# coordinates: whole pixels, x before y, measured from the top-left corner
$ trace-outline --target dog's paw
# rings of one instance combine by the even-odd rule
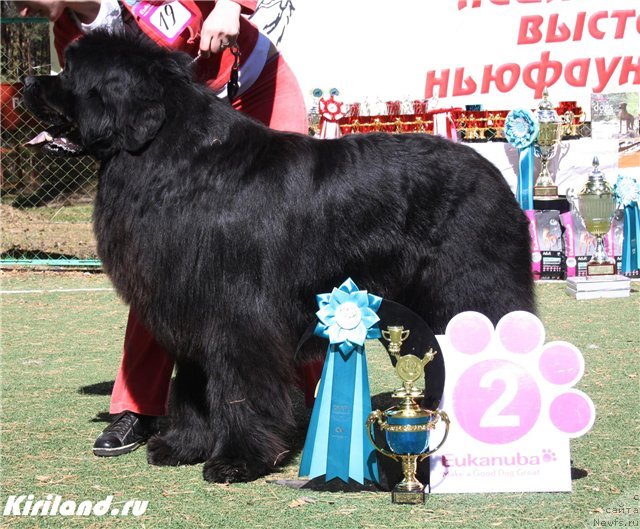
[[[187,450],[178,447],[178,445],[173,445],[166,436],[154,435],[147,441],[147,459],[150,464],[160,466],[174,466],[199,463],[205,460],[205,458],[194,454],[189,454]]]
[[[267,474],[271,470],[268,466],[255,461],[247,461],[246,459],[225,457],[215,457],[208,460],[205,464],[203,470],[203,476],[206,481],[221,483],[248,482],[256,479]]]
[[[160,466],[176,466],[184,462],[180,460],[179,453],[164,437],[158,435],[154,435],[147,441],[147,459],[150,464]]]

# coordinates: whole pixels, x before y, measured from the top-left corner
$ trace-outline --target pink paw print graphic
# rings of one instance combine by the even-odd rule
[[[465,312],[454,317],[447,326],[445,338],[456,352],[455,359],[447,357],[447,377],[454,374],[457,381],[446,406],[450,408],[459,426],[472,438],[491,445],[502,445],[516,441],[533,432],[546,432],[569,438],[581,436],[591,428],[595,419],[595,409],[589,397],[573,387],[581,378],[584,372],[584,360],[580,351],[570,343],[562,341],[545,342],[545,330],[539,319],[533,314],[519,311],[506,314],[495,327],[484,315],[474,312]],[[545,456],[551,460],[555,455],[550,452]]]

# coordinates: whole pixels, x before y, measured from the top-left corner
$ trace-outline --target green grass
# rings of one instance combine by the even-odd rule
[[[45,219],[50,219],[56,222],[91,222],[93,211],[93,204],[76,205],[53,208],[48,207],[40,208],[36,208],[35,211]]]
[[[45,221],[62,222],[79,223],[92,222],[93,208],[93,203],[88,203],[84,204],[47,206],[18,209],[17,211],[28,215],[30,219],[37,221]],[[4,194],[0,199],[0,203],[7,205],[11,205],[16,197]]]
[[[87,204],[58,206],[52,207],[48,206],[28,209],[27,211],[35,217],[40,218],[45,221],[64,222],[92,222],[93,206],[92,202]]]
[[[172,468],[149,467],[144,448],[120,458],[94,458],[90,448],[103,426],[109,403],[109,389],[119,362],[127,310],[111,290],[56,292],[51,290],[109,288],[109,280],[101,274],[10,273],[2,275],[2,290],[45,289],[43,293],[6,294],[2,296],[2,447],[0,509],[10,494],[34,494],[37,500],[58,493],[66,500],[100,500],[114,494],[114,502],[135,499],[150,501],[143,517],[2,517],[0,526],[10,528],[44,527],[245,528],[474,528],[583,528],[617,520],[631,527],[640,527],[638,512],[611,513],[611,508],[637,508],[640,489],[638,446],[639,433],[640,296],[636,282],[631,298],[577,302],[564,294],[564,284],[538,284],[539,313],[547,331],[547,341],[561,339],[575,344],[583,353],[588,367],[578,387],[588,394],[596,404],[597,420],[591,432],[571,442],[573,466],[586,472],[586,476],[573,481],[573,493],[431,495],[424,506],[393,506],[387,493],[335,493],[303,491],[273,485],[262,479],[250,484],[216,485],[202,481],[201,465]],[[373,393],[390,390],[396,383],[383,355],[373,352],[369,357]],[[270,477],[295,478],[300,458],[299,450],[286,466]],[[312,502],[295,501],[307,496]]]

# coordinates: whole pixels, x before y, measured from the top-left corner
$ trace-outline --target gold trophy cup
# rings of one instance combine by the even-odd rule
[[[593,169],[580,193],[576,195],[572,190],[568,190],[567,195],[573,206],[578,212],[583,221],[588,232],[596,237],[596,248],[590,260],[587,264],[587,276],[614,275],[616,267],[614,260],[608,257],[606,251],[603,240],[604,235],[609,231],[612,218],[616,210],[616,199],[611,186],[606,181],[602,172],[599,168],[599,158],[593,157]]]
[[[549,200],[558,198],[558,189],[551,176],[548,166],[549,162],[555,155],[560,142],[563,128],[563,120],[558,115],[548,97],[548,92],[545,87],[543,94],[543,98],[540,102],[536,114],[539,124],[539,135],[536,141],[534,149],[536,156],[540,158],[541,162],[541,170],[534,186],[534,197],[538,199],[544,199]]]
[[[403,326],[388,326],[386,330],[381,330],[382,337],[386,340],[390,342],[388,348],[389,353],[393,355],[397,359],[403,342],[407,339],[410,333],[410,330],[405,330]]]
[[[400,504],[422,504],[425,500],[424,486],[416,477],[417,463],[437,451],[445,442],[448,434],[450,422],[445,411],[424,409],[418,404],[417,399],[422,399],[424,393],[413,384],[423,375],[425,365],[433,359],[436,354],[431,348],[422,359],[412,355],[399,356],[402,343],[408,337],[409,331],[400,326],[393,326],[382,332],[383,337],[390,342],[388,349],[397,359],[396,372],[403,382],[403,387],[394,392],[393,397],[401,400],[400,404],[384,411],[376,410],[369,415],[366,425],[368,435],[373,445],[380,453],[401,463],[403,471],[403,480],[392,490],[392,502]],[[446,428],[442,441],[433,449],[429,449],[430,433],[441,419]],[[390,450],[382,449],[376,444],[372,428],[375,423],[384,433]]]

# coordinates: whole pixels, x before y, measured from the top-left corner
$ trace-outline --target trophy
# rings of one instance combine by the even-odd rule
[[[616,209],[616,199],[612,188],[606,181],[602,172],[599,168],[599,158],[593,157],[593,170],[589,175],[586,184],[577,196],[572,189],[568,190],[567,195],[573,208],[577,210],[585,225],[587,231],[596,237],[596,248],[590,260],[587,264],[587,276],[615,275],[615,261],[607,256],[603,240],[603,236],[609,231],[612,218]]]
[[[536,115],[539,123],[539,135],[535,145],[535,155],[541,159],[541,170],[534,186],[534,197],[540,199],[545,199],[549,200],[558,198],[558,189],[551,177],[548,167],[549,160],[555,155],[561,138],[563,126],[563,121],[558,115],[548,97],[548,92],[545,87],[543,94],[543,99],[540,101]]]
[[[392,491],[392,502],[399,504],[423,504],[425,500],[424,486],[416,477],[417,463],[437,451],[444,443],[448,434],[450,421],[446,413],[440,410],[425,410],[418,404],[417,399],[422,399],[424,393],[413,384],[423,375],[425,365],[433,359],[436,353],[430,348],[422,360],[412,354],[401,356],[400,351],[403,341],[409,336],[409,331],[400,326],[391,326],[382,331],[382,336],[390,342],[388,350],[397,360],[395,368],[396,372],[403,382],[403,386],[393,393],[393,397],[401,400],[400,404],[384,411],[376,410],[369,414],[366,425],[368,435],[373,445],[380,453],[402,463],[403,479]],[[430,431],[434,429],[440,420],[446,425],[443,440],[433,449],[429,449]],[[379,447],[375,442],[372,426],[376,423],[384,433],[390,450]]]
[[[405,329],[401,326],[390,326],[385,330],[381,330],[382,337],[389,342],[388,352],[398,359],[402,343],[408,338],[410,331]]]
[[[575,132],[577,125],[574,125],[575,118],[576,116],[572,110],[566,110],[561,117],[563,124],[563,135],[566,135],[572,137],[576,135]]]

